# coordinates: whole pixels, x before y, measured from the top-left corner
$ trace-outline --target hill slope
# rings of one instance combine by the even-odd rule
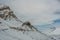
[[[0,17],[0,40],[56,40],[53,37],[51,37],[49,35],[47,35],[36,29],[33,31],[26,25],[25,26],[20,25],[23,23],[20,20],[17,21],[15,18],[15,15],[13,17],[12,14],[11,15],[8,15],[8,13],[6,15],[3,15],[4,14],[4,11],[6,12],[8,9],[9,11],[12,11],[6,7],[3,9],[3,7],[2,8],[3,10],[2,10],[3,14],[1,15],[1,13],[0,14],[1,15]],[[7,17],[4,16],[8,15]],[[5,20],[4,18],[6,18]],[[16,18],[18,19],[17,17]],[[21,28],[23,28],[21,29]],[[26,29],[28,29],[26,30]],[[7,9],[7,10],[6,9]],[[1,12],[1,11],[0,11]],[[30,30],[29,30],[30,29]]]

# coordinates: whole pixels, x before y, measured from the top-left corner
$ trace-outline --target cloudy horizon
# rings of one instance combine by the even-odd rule
[[[36,25],[45,24],[49,24],[53,23],[53,20],[56,20],[60,18],[60,12],[59,14],[60,10],[60,4],[59,0],[1,0],[0,3],[0,4],[4,4],[9,5],[12,9],[12,11],[13,9],[20,18],[20,14],[21,16],[22,14],[25,19],[25,21],[29,21],[33,24]]]

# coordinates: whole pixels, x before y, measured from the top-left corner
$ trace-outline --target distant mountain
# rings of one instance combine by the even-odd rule
[[[23,22],[19,20],[13,12],[13,10],[12,12],[9,6],[7,8],[6,4],[4,7],[3,5],[0,9],[0,40],[56,40],[54,38],[48,35],[43,33],[32,25],[30,22]],[[32,28],[32,29],[31,30],[31,28]]]
[[[10,7],[6,5],[2,5],[0,6],[0,18],[4,19],[5,21],[9,22],[10,24],[13,24],[13,25],[18,26],[20,22],[21,23],[22,21],[17,18],[16,15],[14,14],[14,11],[11,10]],[[17,25],[18,24],[18,25]]]
[[[0,8],[0,18],[4,18],[2,19],[7,20],[9,19],[10,21],[12,17],[13,18],[17,21],[20,21],[16,16],[12,10],[11,10],[9,6],[5,5],[1,7]]]

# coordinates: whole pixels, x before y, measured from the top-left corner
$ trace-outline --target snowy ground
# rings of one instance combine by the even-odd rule
[[[8,23],[7,21],[4,21],[3,19],[0,19],[2,23],[0,25],[1,28],[0,28],[0,40],[55,40],[55,39],[49,36],[50,36],[43,33],[40,33],[38,31],[26,31],[24,32],[24,31],[18,31],[18,30],[10,29],[9,26],[12,26],[11,24],[10,25]],[[7,25],[6,25],[7,24]],[[9,26],[8,25],[9,25]]]
[[[18,22],[13,18],[12,17],[10,21],[8,17],[7,20],[4,20],[0,18],[0,40],[60,40],[60,35],[59,37],[60,33],[59,35],[55,35],[58,34],[60,31],[59,32],[60,29],[59,28],[53,31],[50,31],[54,29],[51,29],[43,30],[35,31],[37,30],[33,31],[21,31],[9,28],[12,27],[20,27],[18,28],[22,27],[24,29],[28,29],[30,28],[25,28],[20,25],[23,23]],[[49,35],[49,33],[51,34],[53,35]],[[39,33],[39,31],[40,31],[40,32]]]

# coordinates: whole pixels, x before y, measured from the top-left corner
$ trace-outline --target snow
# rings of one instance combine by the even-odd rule
[[[23,34],[22,32],[14,31],[14,30],[8,30],[8,31],[2,32],[0,33],[0,36],[2,36],[0,37],[1,39],[3,39],[3,40],[13,40],[14,39],[15,40],[16,39],[16,40],[20,40],[21,39],[21,40],[47,40],[47,39],[49,40],[49,38],[43,35],[40,34],[40,36],[39,36],[39,33],[36,32],[30,32],[30,33],[28,33],[28,35],[27,35],[27,32]],[[3,36],[5,39],[3,39]],[[52,40],[51,38],[50,40]],[[8,36],[8,39],[7,39]],[[31,33],[31,34],[30,33]],[[2,38],[1,37],[2,37]]]
[[[18,31],[18,30],[10,29],[9,26],[13,26],[11,24],[9,24],[10,23],[0,18],[0,19],[2,23],[0,24],[0,27],[2,27],[0,31],[0,40],[54,40],[54,39],[49,38],[50,36],[47,36],[43,34],[38,32],[38,31],[25,31],[25,32],[24,31]],[[8,30],[4,30],[4,31],[2,31],[3,29],[8,28]],[[3,25],[3,27],[1,25]],[[8,26],[8,25],[10,25]]]
[[[21,26],[22,24],[21,22],[17,22],[13,17],[11,17],[11,20],[9,20],[9,18],[7,18],[7,20],[5,20],[3,18],[0,18],[0,21],[1,23],[0,23],[0,40],[56,40],[54,38],[49,35],[48,35],[44,33],[39,30],[34,30],[34,31],[31,30],[31,31],[27,31],[27,30],[30,30],[28,26],[23,26],[23,27]],[[22,31],[17,29],[17,30],[16,29],[12,29],[10,27],[15,27],[16,28],[18,27],[18,28],[22,28],[22,29],[26,30],[26,31]],[[26,29],[28,29],[26,30]],[[4,13],[4,12],[3,12]]]
[[[60,35],[60,26],[59,28],[55,28],[57,29],[50,34],[54,35]]]

